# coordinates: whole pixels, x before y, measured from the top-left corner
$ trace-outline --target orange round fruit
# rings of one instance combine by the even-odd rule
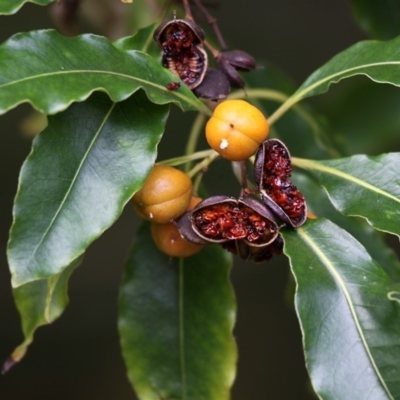
[[[165,223],[177,218],[183,214],[187,210],[192,194],[192,183],[190,178],[183,172],[175,168],[166,165],[156,164],[145,181],[143,186],[133,197],[133,204],[136,211],[142,218],[159,223]]]
[[[201,250],[203,246],[194,244],[189,242],[181,237],[180,233],[176,225],[172,221],[164,224],[156,223],[151,223],[151,231],[153,239],[156,245],[159,249],[166,254],[172,257],[187,257],[192,255],[196,253]]]
[[[268,122],[261,111],[254,106],[247,102],[242,100],[226,100],[218,105],[206,125],[206,137],[208,144],[224,158],[233,161],[241,161],[246,159],[253,155],[261,144],[266,140],[269,132],[269,126]]]

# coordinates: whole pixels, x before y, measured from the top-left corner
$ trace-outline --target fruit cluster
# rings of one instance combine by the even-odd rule
[[[255,154],[254,171],[255,184],[258,188],[257,193],[253,193],[247,188],[247,176],[242,184],[241,196],[237,198],[221,195],[213,196],[203,200],[193,197],[192,182],[188,175],[175,168],[164,165],[156,164],[142,187],[133,198],[134,206],[139,215],[152,222],[152,233],[155,243],[162,251],[171,256],[185,257],[196,253],[206,244],[212,243],[217,244],[245,259],[251,259],[258,262],[270,259],[273,254],[281,254],[284,244],[279,232],[282,226],[299,227],[307,220],[307,209],[304,197],[290,181],[292,169],[290,153],[284,144],[276,139],[267,139],[269,128],[267,120],[257,108],[242,100],[228,100],[219,104],[215,109],[205,128],[207,141],[222,157],[232,161],[239,161],[243,169],[247,159]],[[278,220],[284,223],[279,227]],[[254,194],[261,198],[256,200]]]
[[[183,239],[179,232],[177,227],[172,221],[180,216],[195,206],[202,199],[192,196],[192,181],[186,174],[179,170],[165,165],[156,164],[153,168],[142,187],[133,197],[133,205],[136,212],[143,218],[151,222],[151,230],[153,238],[158,248],[165,253],[173,257],[186,257],[194,254],[200,250],[202,246],[190,243]]]

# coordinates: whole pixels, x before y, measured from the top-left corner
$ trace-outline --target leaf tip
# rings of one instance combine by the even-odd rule
[[[1,373],[3,375],[4,375],[20,361],[15,359],[11,356],[10,355],[5,361],[2,366]]]

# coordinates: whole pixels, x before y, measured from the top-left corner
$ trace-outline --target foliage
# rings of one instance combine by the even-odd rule
[[[31,153],[22,166],[7,253],[15,301],[21,316],[25,339],[4,364],[4,372],[23,358],[37,327],[50,323],[61,315],[68,303],[68,278],[79,265],[88,246],[118,219],[124,207],[141,187],[155,162],[184,166],[198,186],[204,171],[217,157],[211,150],[197,150],[198,137],[210,109],[183,83],[175,90],[168,90],[168,84],[180,81],[173,73],[162,67],[152,37],[158,21],[133,35],[111,43],[106,37],[90,34],[68,37],[50,29],[16,34],[0,46],[0,111],[4,113],[25,102],[49,117],[47,127],[34,139]],[[313,388],[320,399],[400,399],[400,262],[384,240],[383,233],[400,236],[400,180],[397,173],[400,155],[394,152],[372,156],[347,154],[323,120],[308,105],[298,104],[301,100],[327,92],[334,83],[360,74],[377,83],[399,87],[400,41],[394,23],[386,24],[388,2],[353,1],[358,20],[378,38],[394,38],[387,41],[366,40],[349,47],[312,73],[296,91],[284,75],[272,69],[250,72],[246,99],[264,110],[268,117],[272,135],[285,141],[295,156],[293,180],[305,196],[310,211],[317,216],[297,229],[283,228],[284,254],[288,257],[296,284],[295,305],[302,331],[305,357]],[[211,244],[192,257],[171,260],[157,249],[152,241],[148,222],[143,224],[137,234],[128,258],[120,291],[119,330],[129,378],[140,399],[226,399],[234,379],[237,352],[232,332],[235,320],[235,300],[229,277],[233,257],[220,246]],[[185,154],[170,160],[157,160],[158,149],[169,114],[170,104],[197,113]],[[14,14],[26,1],[0,0],[0,14]],[[230,98],[244,97],[243,90],[231,93]],[[52,1],[33,1],[41,6]]]

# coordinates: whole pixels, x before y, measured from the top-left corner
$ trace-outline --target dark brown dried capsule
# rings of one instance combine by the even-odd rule
[[[204,33],[200,27],[191,21],[180,19],[174,19],[163,24],[154,32],[154,38],[162,48],[162,65],[173,72],[191,89],[197,87],[202,81],[206,72],[208,64],[208,57],[206,51],[201,47],[204,39]]]
[[[250,245],[243,240],[229,241],[221,244],[221,246],[230,252],[239,255],[242,259],[247,260],[251,260],[258,263],[260,262],[267,261],[273,257],[273,255],[278,255],[282,254],[283,248],[283,238],[279,234],[274,241],[268,245],[261,247],[257,247]]]
[[[174,18],[161,24],[155,31],[153,36],[157,43],[162,47],[165,43],[170,40],[181,42],[181,44],[185,46],[194,45],[196,46],[202,44],[205,38],[204,32],[201,27],[200,27],[192,21],[183,19],[178,19]]]
[[[292,169],[290,153],[284,144],[280,141],[276,139],[270,139],[265,141],[256,154],[254,169],[255,181],[259,189],[264,203],[284,222],[295,228],[299,227],[306,221],[307,215],[307,206],[304,198],[296,186],[291,183],[290,178]]]
[[[270,212],[263,204],[252,198],[248,197],[241,198],[238,200],[232,197],[224,196],[214,196],[201,202],[191,211],[178,219],[177,224],[181,234],[185,239],[197,244],[212,243],[221,243],[233,240],[241,240],[250,245],[257,247],[265,246],[274,241],[278,234],[278,227],[274,220],[273,216]]]
[[[245,86],[244,82],[237,71],[249,71],[255,68],[256,66],[254,58],[246,52],[239,50],[235,50],[229,51],[220,52],[216,58],[218,64],[220,68],[226,75],[230,82],[233,87],[239,87],[241,88]]]
[[[209,100],[216,101],[221,100],[226,98],[230,91],[230,84],[226,75],[222,72],[218,70],[213,68],[209,68],[206,73],[202,83],[193,90],[196,96],[206,99],[211,99]]]

